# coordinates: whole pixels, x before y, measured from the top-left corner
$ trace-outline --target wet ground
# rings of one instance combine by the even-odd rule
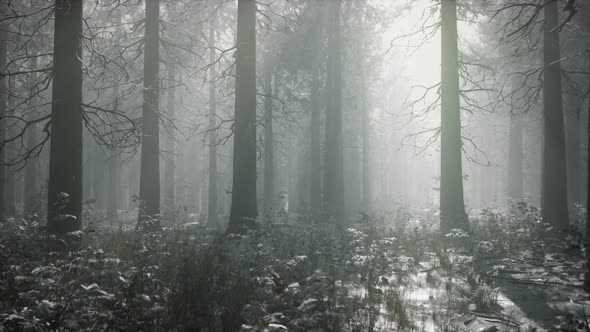
[[[587,295],[580,290],[581,282],[575,271],[581,271],[578,260],[568,260],[566,256],[554,254],[547,254],[544,259],[527,262],[505,259],[497,263],[502,263],[501,268],[490,266],[492,272],[487,277],[489,295],[494,297],[492,308],[481,308],[475,303],[465,303],[474,300],[467,297],[475,291],[466,278],[459,275],[451,278],[452,271],[446,271],[440,267],[439,258],[433,253],[426,253],[426,259],[419,262],[416,266],[405,271],[378,277],[376,289],[369,290],[365,287],[351,286],[353,296],[362,296],[375,306],[378,316],[374,320],[374,331],[479,331],[483,332],[506,331],[585,331],[582,326],[586,315],[586,310],[590,310],[590,302]]]

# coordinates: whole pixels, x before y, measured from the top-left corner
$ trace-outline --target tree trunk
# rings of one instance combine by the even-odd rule
[[[164,166],[164,208],[166,212],[167,221],[173,222],[176,205],[175,194],[175,179],[176,157],[176,140],[174,128],[172,128],[167,132],[166,143],[166,152],[168,155],[168,160]],[[170,66],[168,69],[168,80],[169,84],[167,94],[167,110],[169,121],[175,121],[175,89],[171,86],[175,80],[175,72],[174,68]]]
[[[464,229],[468,228],[467,218],[465,213],[463,191],[461,139],[461,130],[459,84],[458,44],[457,27],[457,7],[456,0],[442,0],[441,9],[442,64],[441,77],[441,168],[440,191],[440,205],[441,231],[446,232],[455,228]]]
[[[270,56],[267,56],[263,76],[265,93],[264,106],[264,179],[264,218],[269,219],[273,218],[273,204],[276,198],[275,196],[274,183],[274,155],[273,132],[273,122],[272,99],[271,94],[273,93],[272,88],[272,65],[270,60]]]
[[[139,196],[138,187],[139,189],[140,176],[136,170],[141,168],[141,159],[139,156],[135,156],[131,161],[127,169],[128,188],[129,190],[128,211],[136,207],[140,209],[141,205],[138,201]]]
[[[567,194],[566,159],[565,150],[564,121],[562,99],[560,53],[559,36],[559,29],[555,29],[559,26],[558,2],[551,0],[545,0],[544,36],[544,40],[543,105],[543,115],[544,129],[543,152],[542,191],[541,203],[543,220],[558,229],[567,229],[569,225]]]
[[[118,218],[118,204],[120,197],[120,188],[122,184],[120,182],[120,160],[118,151],[112,151],[108,159],[108,177],[109,185],[107,189],[108,193],[106,196],[106,217],[110,224],[114,225]]]
[[[120,151],[114,150],[110,153],[107,164],[109,185],[107,189],[108,193],[106,196],[106,216],[111,225],[114,225],[118,218],[118,203],[121,196],[120,193],[121,186],[120,179],[121,179],[120,172]],[[119,85],[114,85],[112,92],[116,107],[118,107]]]
[[[107,176],[109,184],[108,183],[107,192],[105,198],[106,217],[112,227],[118,220],[118,210],[121,205],[119,201],[124,197],[123,190],[124,185],[122,184],[120,151],[113,149],[110,154],[107,160]],[[112,89],[112,96],[114,108],[122,107],[119,104],[119,85],[116,83]],[[116,23],[115,35],[119,36],[121,32],[121,10],[116,10],[115,25]],[[120,51],[117,47],[116,52]]]
[[[191,209],[189,210],[196,214],[200,214],[201,204],[201,191],[200,189],[202,185],[201,183],[202,163],[201,159],[202,151],[202,147],[199,143],[199,139],[195,138],[193,140],[192,149],[189,145],[189,161],[193,166],[191,170],[189,170],[189,177],[191,180],[187,187],[187,206]]]
[[[370,110],[368,106],[367,93],[368,92],[367,83],[364,71],[362,75],[361,96],[361,121],[362,161],[362,194],[363,192],[362,201],[362,208],[365,213],[369,213],[371,209],[371,198],[370,175]]]
[[[39,198],[39,181],[38,177],[39,167],[38,168],[39,160],[28,160],[25,170],[24,197],[23,196],[24,204],[24,214],[27,215],[39,210]],[[35,90],[34,86],[37,82],[37,73],[32,73],[28,84],[30,91],[30,107],[37,107],[37,96],[39,92]],[[38,125],[32,124],[27,133],[27,147],[30,149],[38,143]],[[32,54],[30,71],[33,71],[37,69],[38,63],[36,54]]]
[[[50,233],[61,233],[75,231],[81,229],[82,217],[82,70],[81,66],[82,52],[81,44],[83,0],[55,0],[55,7],[54,50],[51,129],[48,197],[48,219],[47,228]]]
[[[5,216],[10,217],[15,217],[16,213],[15,191],[16,187],[15,183],[16,181],[17,173],[14,166],[7,166],[5,172],[6,179],[4,188],[3,188],[5,196]],[[10,92],[13,91],[13,80],[9,79],[7,83],[9,93],[7,115],[12,116],[16,115],[14,108],[14,98],[10,98]],[[11,161],[15,159],[15,156],[17,147],[14,141],[5,145],[5,155],[7,160]],[[16,134],[15,128],[6,128],[8,135],[12,137]]]
[[[328,217],[335,218],[337,222],[342,221],[344,208],[343,161],[342,140],[343,132],[342,134],[341,69],[340,11],[340,0],[335,0],[328,3],[329,14],[328,45],[327,90],[326,129],[326,135],[324,185],[324,206]]]
[[[309,204],[311,215],[314,219],[319,217],[322,207],[322,177],[321,146],[321,116],[320,93],[320,75],[321,37],[313,38],[314,46],[314,52],[311,64],[311,80],[310,103],[311,112],[310,127],[310,153],[309,176],[310,185],[309,186]],[[316,6],[318,13],[318,20],[322,20],[325,10],[319,2]],[[318,37],[322,35],[322,24],[316,23],[314,31]]]
[[[297,213],[304,215],[303,214],[309,213],[310,209],[308,200],[309,186],[309,179],[307,176],[307,165],[306,161],[307,157],[306,153],[307,151],[304,147],[305,138],[300,136],[298,140],[298,170],[297,175],[299,183],[299,189],[297,192],[297,198],[298,204],[297,209]]]
[[[232,233],[243,231],[254,226],[254,220],[257,216],[256,163],[256,33],[255,29],[256,23],[256,0],[238,0],[238,9],[236,72],[235,107],[234,130],[233,173],[232,198],[230,216],[227,232]]]
[[[318,216],[322,206],[321,160],[321,144],[320,140],[321,124],[320,93],[319,71],[317,67],[312,69],[311,98],[311,110],[310,137],[311,145],[310,149],[311,153],[310,164],[310,207],[312,216],[316,217]]]
[[[584,289],[588,292],[590,292],[590,213],[586,212],[586,228],[584,244],[585,252],[585,261],[586,268],[584,282]],[[587,147],[588,151],[587,184],[587,188],[586,203],[587,209],[590,208],[590,100],[588,103],[588,114],[589,114],[587,127],[588,129],[588,134],[587,139],[588,145]],[[588,57],[588,72],[590,72],[590,54]],[[590,90],[590,83],[589,88]]]
[[[91,201],[94,197],[94,183],[93,178],[94,170],[93,155],[92,151],[94,142],[92,140],[90,133],[86,130],[83,129],[83,169],[83,201]]]
[[[160,199],[159,134],[159,0],[146,0],[144,60],[143,99],[142,133],[139,198],[140,202],[138,229],[159,229]]]
[[[90,151],[89,163],[92,165],[92,168],[87,168],[92,170],[91,177],[93,183],[92,190],[92,197],[94,201],[94,206],[98,218],[98,214],[104,207],[104,194],[106,190],[104,180],[106,174],[105,169],[107,157],[98,142],[94,138],[90,132],[88,132],[89,142],[91,143],[87,147]]]
[[[580,183],[581,165],[581,143],[580,128],[579,124],[581,119],[580,114],[581,105],[583,104],[583,99],[573,92],[567,97],[566,116],[566,146],[567,168],[568,207],[570,216],[576,216],[577,212],[576,205],[581,204],[581,187]]]
[[[216,91],[215,80],[217,75],[214,64],[216,59],[215,48],[215,18],[212,16],[209,23],[209,54],[210,58],[209,79],[209,130],[208,134],[209,144],[209,161],[208,194],[208,218],[207,223],[211,226],[216,226],[219,224],[218,215],[218,180],[217,157],[217,138]]]
[[[511,114],[510,119],[509,148],[508,173],[508,194],[510,199],[517,202],[523,201],[524,197],[523,181],[524,177],[523,170],[523,124],[522,115]]]
[[[6,197],[4,190],[6,182],[6,168],[2,163],[6,161],[6,145],[4,144],[0,146],[0,222],[4,222],[6,217],[5,204]],[[6,111],[6,98],[7,94],[6,91],[7,87],[6,80],[6,76],[0,76],[0,142],[4,142],[6,139],[6,132],[7,128],[6,123],[6,119],[2,119],[2,115],[4,115]],[[7,56],[7,31],[8,27],[5,21],[0,21],[0,72],[6,72]],[[0,0],[0,14],[2,18],[6,17],[8,14],[8,0]]]

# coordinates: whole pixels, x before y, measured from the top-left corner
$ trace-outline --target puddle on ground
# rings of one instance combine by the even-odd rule
[[[380,296],[372,296],[379,299],[379,303],[372,303],[378,315],[374,320],[374,331],[407,331],[422,332],[457,331],[493,331],[494,326],[500,331],[517,332],[534,330],[540,332],[546,330],[530,319],[520,306],[500,289],[498,293],[498,304],[500,308],[498,312],[490,313],[483,313],[472,311],[460,312],[454,305],[449,296],[453,296],[453,291],[448,291],[445,287],[445,277],[437,274],[433,268],[435,256],[431,255],[431,261],[420,262],[418,271],[406,271],[404,277],[394,274],[383,277],[390,281],[387,285],[380,284],[377,291]],[[370,303],[369,292],[364,286],[349,284],[349,295],[362,298]],[[389,305],[387,296],[398,296],[398,302],[407,316],[401,318],[399,312],[392,312],[391,299]],[[454,278],[450,280],[455,287],[467,287],[464,280]],[[400,306],[393,305],[394,309],[400,310]],[[409,323],[409,326],[399,325]]]

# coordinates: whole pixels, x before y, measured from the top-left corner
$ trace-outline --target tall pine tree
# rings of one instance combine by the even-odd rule
[[[54,50],[53,71],[51,129],[48,197],[48,217],[47,228],[50,233],[61,233],[79,230],[81,226],[82,208],[82,68],[82,47],[81,49],[83,0],[55,0]]]

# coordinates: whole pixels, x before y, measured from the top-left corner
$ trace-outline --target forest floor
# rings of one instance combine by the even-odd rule
[[[457,230],[441,235],[436,229],[436,211],[410,211],[401,209],[380,218],[359,217],[357,221],[346,225],[313,224],[303,218],[288,224],[261,224],[259,229],[246,235],[225,235],[199,224],[169,227],[155,233],[137,233],[133,229],[104,227],[92,231],[70,233],[64,238],[49,239],[40,224],[19,220],[0,224],[0,331],[24,330],[151,331],[483,331],[587,331],[586,308],[590,308],[590,297],[580,290],[584,259],[578,241],[571,236],[550,237],[553,233],[549,226],[540,222],[538,210],[527,205],[519,204],[508,208],[480,211],[472,217],[470,234]]]

